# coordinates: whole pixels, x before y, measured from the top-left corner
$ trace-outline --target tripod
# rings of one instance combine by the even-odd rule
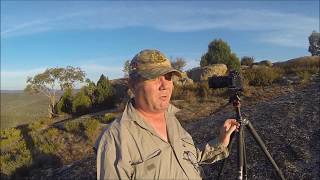
[[[285,180],[284,176],[272,157],[271,156],[262,140],[254,128],[249,120],[242,118],[240,110],[241,105],[240,103],[239,90],[230,90],[233,91],[232,95],[230,96],[229,103],[232,103],[235,109],[236,117],[237,122],[240,124],[239,133],[237,137],[238,145],[238,179],[241,180],[247,180],[247,167],[246,154],[245,141],[244,126],[246,126],[253,137],[270,162],[271,162],[273,167],[276,171],[277,174],[281,180]],[[230,151],[231,150],[233,142],[234,142],[234,134],[232,134],[231,138],[231,142],[229,146]],[[223,161],[218,178],[219,179],[225,164],[225,160],[223,160]]]

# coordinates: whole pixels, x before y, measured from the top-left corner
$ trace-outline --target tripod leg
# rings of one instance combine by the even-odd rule
[[[236,136],[234,132],[233,134],[232,132],[230,140],[231,141],[228,148],[230,152],[232,149],[232,147],[235,141],[236,137],[233,136]],[[219,172],[218,179],[219,180],[223,171],[225,165],[226,159],[223,159],[222,161],[222,165]]]
[[[270,154],[267,149],[265,145],[260,137],[252,125],[250,121],[247,120],[247,125],[246,125],[249,131],[254,138],[255,140],[258,144],[261,149],[267,157],[272,164],[278,175],[282,180],[286,180],[285,179],[281,171]]]
[[[243,179],[246,180],[247,180],[247,165],[246,156],[246,152],[245,137],[245,131],[243,131],[243,143],[242,141],[243,145],[243,154],[244,158],[243,171]]]
[[[243,134],[244,126],[242,125],[240,125],[238,140],[238,169],[239,167],[238,171],[239,175],[238,174],[238,179],[241,180],[243,179],[243,171],[244,157],[244,153],[243,149],[244,151],[243,144]]]

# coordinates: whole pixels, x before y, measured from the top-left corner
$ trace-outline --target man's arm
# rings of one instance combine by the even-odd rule
[[[213,163],[220,160],[228,157],[229,156],[229,152],[228,149],[219,142],[218,138],[217,138],[213,140],[212,140],[207,143],[202,151],[198,149],[197,150],[198,157],[198,161],[200,164]]]
[[[116,134],[116,135],[107,130],[100,140],[100,142],[97,151],[97,179],[102,179],[100,180],[109,179],[131,179],[133,173],[133,169],[129,163],[129,159],[127,151],[127,148],[122,145],[121,144],[120,136]]]
[[[198,156],[198,162],[201,163],[213,163],[229,156],[229,152],[227,147],[230,141],[230,137],[233,132],[239,128],[239,123],[235,122],[237,121],[233,119],[229,119],[225,121],[223,125],[220,129],[220,134],[219,138],[217,138],[208,142],[205,146],[203,151],[197,150]]]

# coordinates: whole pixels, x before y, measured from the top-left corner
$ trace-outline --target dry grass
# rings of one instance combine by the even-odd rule
[[[39,95],[30,95],[22,93],[1,93],[1,129],[18,126],[18,125],[30,123],[36,120],[46,118],[47,116],[48,100],[45,96]]]

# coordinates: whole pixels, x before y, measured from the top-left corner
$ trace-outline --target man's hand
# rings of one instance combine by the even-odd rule
[[[220,134],[219,139],[221,144],[225,147],[227,147],[230,141],[230,138],[231,134],[236,130],[237,132],[240,126],[240,124],[234,119],[227,119],[224,123],[220,130]]]

